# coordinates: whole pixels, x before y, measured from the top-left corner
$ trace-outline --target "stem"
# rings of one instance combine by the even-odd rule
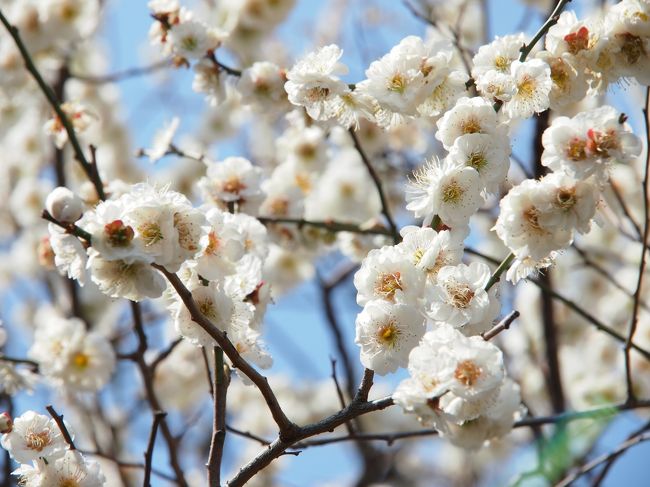
[[[153,453],[157,431],[160,423],[165,417],[167,413],[160,411],[156,411],[154,414],[152,426],[147,448],[144,454],[145,459],[143,487],[150,487],[151,483],[150,482],[152,471],[152,465]]]
[[[19,50],[24,61],[26,68],[35,80],[59,119],[64,126],[75,155],[75,159],[78,161],[87,177],[94,185],[98,195],[101,200],[105,200],[105,195],[102,184],[97,175],[93,173],[91,166],[86,158],[78,140],[72,124],[62,109],[52,89],[44,80],[40,74],[20,36],[18,29],[9,22],[0,9],[0,20],[10,34]]]
[[[488,281],[485,286],[485,291],[489,291],[491,287],[499,281],[501,275],[508,269],[515,258],[514,253],[510,253],[499,265],[492,275]]]
[[[217,487],[221,485],[220,475],[223,452],[226,434],[226,395],[230,379],[224,370],[223,350],[215,346],[213,351],[215,364],[213,384],[212,388],[214,392],[213,397],[214,412],[213,421],[213,431],[207,465],[208,475],[208,485],[211,487]]]
[[[636,289],[634,295],[634,302],[631,322],[627,337],[625,344],[625,362],[627,393],[627,398],[628,402],[634,402],[635,398],[633,387],[631,365],[631,351],[634,335],[636,331],[638,323],[642,287],[646,264],[646,248],[650,227],[649,218],[649,183],[648,174],[650,167],[650,148],[646,143],[646,161],[643,182],[644,214],[644,227],[642,241],[640,262]],[[646,91],[646,99],[644,111],[646,128],[646,139],[650,144],[650,86]]]

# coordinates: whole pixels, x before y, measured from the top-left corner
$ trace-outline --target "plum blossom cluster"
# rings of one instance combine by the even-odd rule
[[[608,182],[610,167],[615,163],[631,162],[641,151],[641,142],[630,130],[623,115],[610,106],[604,106],[593,110],[582,112],[572,118],[558,117],[544,133],[542,139],[544,151],[540,162],[554,171],[539,180],[526,180],[514,188],[500,201],[500,213],[495,226],[497,234],[514,255],[516,259],[508,272],[508,279],[515,282],[537,269],[549,266],[556,252],[570,246],[576,233],[588,233],[598,207],[602,188]]]
[[[415,414],[424,425],[435,427],[441,435],[449,439],[453,444],[470,449],[480,448],[488,440],[501,437],[510,431],[514,422],[526,413],[521,402],[519,387],[506,375],[502,353],[498,347],[478,336],[467,337],[449,325],[443,323],[425,334],[420,343],[410,352],[408,368],[410,377],[399,384],[392,398],[408,413]]]
[[[0,417],[1,437],[0,444],[20,466],[11,473],[18,477],[19,485],[27,487],[66,486],[93,487],[103,487],[106,483],[106,479],[100,468],[99,464],[84,457],[78,450],[70,448],[55,420],[32,411],[28,411],[13,420],[5,413]],[[71,435],[69,426],[65,424],[66,428]]]

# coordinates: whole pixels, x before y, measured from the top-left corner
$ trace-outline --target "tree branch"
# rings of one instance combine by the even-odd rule
[[[152,470],[152,462],[156,436],[160,422],[166,417],[166,413],[162,411],[155,411],[153,415],[153,421],[149,439],[147,448],[144,454],[145,459],[143,487],[150,487],[150,482]]]

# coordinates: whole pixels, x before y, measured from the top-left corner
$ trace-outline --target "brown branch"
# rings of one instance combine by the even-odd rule
[[[625,337],[612,328],[606,325],[574,302],[555,291],[547,286],[538,279],[527,279],[541,289],[549,293],[555,299],[561,302],[583,318],[597,329],[607,334],[616,340],[622,343],[626,341]],[[464,250],[470,254],[480,257],[485,260],[494,264],[499,264],[500,260],[469,247]],[[632,342],[632,348],[639,352],[645,359],[650,360],[650,352]]]
[[[289,224],[298,226],[298,228],[305,226],[320,228],[333,232],[347,232],[359,234],[393,236],[392,231],[381,226],[377,226],[370,228],[363,228],[358,225],[347,223],[327,220],[323,221],[319,221],[291,218],[281,218],[258,216],[257,218],[263,225],[282,224]]]
[[[623,442],[611,452],[602,455],[585,464],[574,472],[567,476],[555,485],[555,487],[567,487],[573,484],[578,478],[605,463],[623,454],[626,450],[643,442],[650,440],[650,432],[645,432],[630,438]]]
[[[173,65],[167,60],[162,60],[147,66],[130,68],[113,73],[102,75],[86,75],[71,73],[70,77],[89,84],[103,84],[123,81],[128,79],[153,73],[164,68],[170,67]]]
[[[232,366],[242,371],[260,390],[275,421],[279,428],[281,437],[291,437],[299,427],[288,419],[269,384],[267,378],[263,376],[242,357],[234,346],[222,331],[217,328],[213,323],[202,314],[193,298],[191,293],[185,286],[176,274],[168,272],[164,267],[153,264],[151,265],[163,273],[174,288],[188,310],[192,319],[196,323],[212,337],[222,349],[231,362]]]
[[[208,475],[208,485],[211,487],[217,487],[221,485],[221,465],[222,461],[224,444],[226,435],[226,406],[227,390],[230,380],[229,374],[226,373],[223,358],[223,350],[215,346],[213,352],[215,364],[214,377],[212,388],[214,392],[213,399],[214,410],[213,423],[213,429],[207,465]]]
[[[46,408],[46,409],[52,418],[53,418],[62,434],[65,441],[68,445],[70,450],[76,450],[76,447],[70,434],[63,420],[63,415],[59,415],[50,404]]]
[[[122,461],[117,459],[110,455],[100,451],[92,451],[82,450],[81,452],[85,455],[96,456],[110,461],[120,468],[140,469],[144,470],[146,465],[142,463]],[[176,481],[175,477],[152,467],[150,472],[154,475],[166,480],[171,481]]]
[[[540,28],[528,44],[524,44],[520,50],[520,56],[519,61],[524,62],[538,41],[544,37],[550,28],[556,24],[562,11],[568,3],[573,0],[559,0],[555,7],[544,24]]]
[[[377,191],[381,204],[383,214],[388,224],[395,244],[399,243],[401,239],[396,225],[391,215],[389,205],[383,189],[381,181],[370,161],[367,155],[361,146],[360,142],[353,128],[348,131],[353,141],[354,146],[373,181]]]
[[[631,322],[627,337],[625,344],[625,368],[626,374],[627,396],[628,402],[634,402],[635,398],[633,387],[630,355],[634,336],[638,323],[639,312],[643,280],[646,264],[646,246],[648,242],[648,236],[650,228],[649,203],[649,177],[648,173],[650,168],[650,146],[646,145],[646,160],[643,181],[644,215],[644,227],[640,260],[636,290],[634,294],[634,301]],[[646,90],[646,98],[645,107],[643,110],[646,129],[646,141],[650,144],[650,86]]]
[[[360,388],[355,398],[347,407],[332,415],[316,423],[306,426],[297,428],[292,437],[283,439],[278,438],[245,466],[241,468],[229,483],[229,487],[237,487],[242,486],[255,475],[277,458],[283,455],[287,449],[304,439],[323,433],[331,431],[348,421],[367,413],[384,409],[392,405],[394,401],[389,397],[369,402],[363,399],[372,383],[372,372],[366,372]]]
[[[88,161],[82,149],[70,120],[61,108],[60,103],[51,87],[45,82],[35,65],[25,45],[22,40],[17,28],[11,24],[0,9],[0,20],[7,30],[13,39],[21,54],[27,70],[35,80],[64,127],[67,134],[75,155],[75,159],[78,161],[87,177],[94,185],[100,199],[105,199],[105,195],[101,181],[96,178]]]
[[[503,331],[509,329],[510,326],[520,315],[519,311],[514,310],[511,312],[492,328],[486,332],[481,335],[484,340],[489,341]]]
[[[152,462],[156,436],[160,422],[166,417],[166,413],[162,411],[155,411],[153,414],[153,421],[147,447],[144,455],[145,459],[144,468],[144,474],[143,487],[150,487],[151,483],[150,482],[152,471]]]
[[[73,223],[65,223],[61,222],[53,217],[47,210],[43,210],[41,214],[41,218],[54,224],[65,230],[67,234],[68,233],[77,236],[77,237],[85,240],[86,242],[91,243],[91,234],[82,229]]]
[[[163,411],[154,387],[153,371],[144,358],[148,348],[147,338],[144,330],[140,304],[130,301],[131,308],[134,324],[134,330],[138,339],[138,345],[135,353],[130,354],[129,358],[134,361],[138,368],[142,377],[145,391],[145,397],[154,415],[158,412]],[[178,449],[178,442],[171,432],[169,425],[165,417],[160,417],[160,429],[167,445],[169,456],[169,461],[176,478],[177,483],[182,487],[187,487],[188,485],[184,477],[183,469],[180,463],[180,459]]]

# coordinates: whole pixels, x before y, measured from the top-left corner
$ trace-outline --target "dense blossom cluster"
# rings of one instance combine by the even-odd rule
[[[650,396],[650,315],[638,255],[643,253],[648,203],[639,189],[643,143],[610,93],[617,86],[630,90],[650,82],[650,3],[646,0],[622,0],[583,19],[565,8],[536,39],[519,32],[480,44],[479,1],[419,2],[411,8],[419,17],[436,19],[422,36],[408,35],[360,71],[365,78],[351,82],[344,52],[332,36],[322,35],[318,46],[290,61],[270,40],[274,29],[289,17],[294,0],[220,2],[191,9],[174,0],[149,0],[149,41],[167,69],[191,69],[193,90],[205,97],[206,113],[195,136],[177,136],[181,121],[176,116],[157,132],[151,147],[137,152],[158,166],[147,176],[133,163],[128,134],[119,116],[117,91],[91,75],[104,67],[92,37],[102,17],[100,0],[10,0],[0,10],[14,24],[59,104],[54,114],[23,67],[21,51],[4,36],[0,45],[0,129],[0,143],[7,161],[0,166],[0,234],[9,256],[0,263],[0,284],[29,282],[28,291],[51,302],[22,311],[29,340],[24,359],[11,358],[5,327],[0,327],[0,402],[45,385],[58,392],[79,424],[79,437],[108,462],[89,461],[63,434],[69,426],[29,410],[15,418],[0,414],[1,445],[19,466],[13,473],[25,487],[126,485],[119,447],[131,425],[126,409],[103,411],[102,400],[122,401],[123,359],[139,366],[145,399],[152,409],[178,412],[186,429],[199,420],[208,388],[217,405],[219,385],[228,389],[228,429],[261,443],[284,426],[277,406],[299,427],[348,413],[354,385],[315,381],[300,387],[280,374],[260,379],[240,364],[266,369],[274,364],[264,337],[269,308],[297,285],[316,276],[330,300],[329,262],[345,262],[356,291],[355,341],[366,378],[402,372],[401,381],[377,383],[366,406],[381,403],[371,415],[344,418],[351,433],[432,428],[456,448],[497,457],[513,447],[502,440],[529,411],[551,412],[551,406],[587,407]],[[545,309],[557,332],[558,379],[545,366],[548,329],[533,307],[545,298],[534,284],[548,287],[569,307]],[[249,138],[246,156],[212,156],[212,144],[236,134]],[[531,165],[516,157],[516,143],[532,119],[537,132]],[[521,310],[521,326],[495,338],[490,332],[510,309]],[[126,340],[124,303],[130,301],[137,343]],[[169,423],[161,423],[175,475],[174,443],[187,440],[171,434]],[[341,330],[336,317],[328,316],[342,355],[351,327]],[[555,378],[567,385],[564,397],[549,397]],[[395,481],[415,485],[415,467]],[[267,469],[255,480],[272,486],[273,472]],[[155,336],[145,325],[161,322],[166,329]],[[632,320],[625,357],[612,337],[624,342]],[[174,155],[183,163],[171,169],[162,159]],[[349,383],[356,370],[343,359]],[[251,384],[272,386],[261,395]],[[551,268],[553,280],[538,281]]]

